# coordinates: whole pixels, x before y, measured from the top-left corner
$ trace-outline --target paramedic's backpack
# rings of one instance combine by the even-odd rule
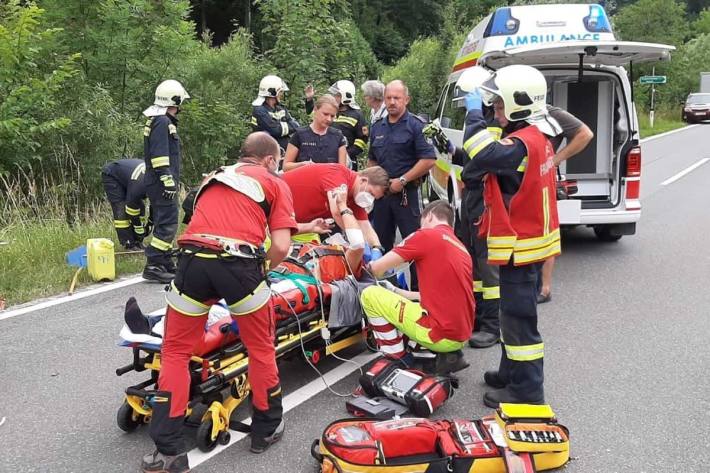
[[[300,245],[294,245],[294,248],[290,255],[279,265],[277,272],[282,272],[286,271],[298,274],[311,274],[322,283],[328,283],[337,280],[343,280],[350,273],[345,256],[344,249],[340,246],[319,244],[305,243]]]
[[[473,420],[430,420],[422,418],[407,418],[385,421],[354,419],[344,419],[331,423],[325,430],[321,438],[312,444],[311,454],[321,464],[321,473],[446,473],[530,473],[558,468],[569,460],[569,443],[568,430],[557,422],[549,406],[540,406],[501,404],[495,415]]]

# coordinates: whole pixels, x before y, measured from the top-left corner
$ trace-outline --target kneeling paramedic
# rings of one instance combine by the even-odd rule
[[[515,65],[502,68],[465,97],[467,113],[464,140],[473,168],[487,171],[484,187],[485,208],[480,225],[480,235],[487,238],[489,264],[500,265],[500,290],[501,300],[500,323],[503,349],[498,371],[485,372],[485,383],[496,389],[485,393],[483,402],[490,407],[496,407],[501,403],[544,403],[543,376],[544,345],[537,327],[537,299],[536,282],[541,261],[560,254],[560,237],[556,201],[556,177],[553,159],[554,151],[548,137],[558,134],[554,121],[549,119],[546,106],[546,81],[541,72],[529,66]],[[524,121],[528,124],[498,142],[487,128],[483,116],[481,94],[487,105],[493,105],[495,114],[512,122]]]
[[[365,269],[379,278],[387,271],[409,261],[414,262],[419,276],[419,304],[381,286],[370,286],[362,292],[361,301],[380,351],[387,356],[408,362],[402,335],[434,352],[448,354],[438,357],[436,371],[442,374],[466,368],[461,349],[471,335],[474,319],[475,305],[471,282],[472,260],[464,245],[456,237],[453,229],[454,211],[447,202],[439,200],[429,204],[422,210],[421,227],[380,259],[370,263]]]
[[[145,170],[145,162],[141,159],[120,159],[106,164],[102,170],[102,180],[107,199],[111,205],[114,221],[114,225],[120,244],[127,250],[143,250],[142,242],[150,231],[150,219],[146,215],[146,208],[144,202],[147,196],[144,180]]]
[[[248,372],[253,410],[251,428],[251,452],[260,453],[282,436],[284,429],[282,417],[282,396],[275,356],[274,341],[275,321],[265,274],[265,259],[275,266],[286,256],[289,247],[291,234],[298,228],[294,218],[291,192],[283,181],[274,174],[280,155],[278,143],[265,132],[249,134],[241,148],[238,163],[218,170],[206,177],[196,197],[193,217],[185,232],[177,241],[181,249],[176,276],[167,295],[166,330],[161,352],[162,364],[158,382],[158,390],[152,399],[153,413],[149,430],[158,450],[143,458],[143,472],[179,472],[190,471],[182,437],[182,427],[189,396],[190,380],[188,366],[192,350],[203,334],[210,305],[223,298],[226,302],[249,354]],[[263,249],[267,224],[270,231],[271,245],[267,253]]]

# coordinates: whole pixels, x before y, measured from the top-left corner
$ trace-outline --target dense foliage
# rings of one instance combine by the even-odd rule
[[[61,197],[67,222],[83,218],[100,195],[99,170],[105,162],[124,156],[142,155],[142,110],[151,103],[154,86],[168,77],[182,81],[192,96],[180,118],[185,163],[184,184],[194,183],[202,172],[222,163],[227,149],[239,144],[249,130],[250,105],[262,75],[277,72],[292,88],[286,104],[303,121],[302,90],[310,82],[322,93],[335,80],[347,78],[359,85],[366,78],[403,79],[409,83],[413,111],[431,113],[462,38],[478,20],[498,5],[534,3],[530,0],[441,0],[5,0],[0,3],[0,184],[0,200],[9,201],[9,190],[20,186],[40,204],[47,192]],[[672,62],[658,66],[655,72],[669,75],[669,83],[657,89],[660,105],[674,108],[687,93],[696,89],[700,70],[710,70],[710,13],[707,0],[619,0],[606,2],[618,36],[626,40],[664,42],[678,46]],[[646,102],[647,87],[637,87],[641,108]],[[651,72],[639,67],[635,75]]]

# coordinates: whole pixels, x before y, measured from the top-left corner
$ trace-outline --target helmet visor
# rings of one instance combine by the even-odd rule
[[[482,102],[488,106],[492,106],[495,101],[500,97],[500,93],[498,88],[495,82],[496,75],[495,71],[479,88],[481,94]]]

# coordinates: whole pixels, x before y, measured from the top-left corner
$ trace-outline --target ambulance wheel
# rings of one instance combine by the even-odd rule
[[[133,407],[129,405],[125,400],[117,412],[117,424],[119,428],[125,432],[131,432],[135,430],[142,422],[142,415],[138,415],[134,419],[134,412]]]
[[[201,423],[197,430],[196,437],[196,442],[199,449],[204,452],[209,452],[213,450],[217,445],[219,438],[219,434],[217,439],[212,440],[211,436],[213,421],[210,419]]]
[[[611,229],[607,226],[594,226],[594,232],[596,236],[600,241],[607,242],[613,242],[618,241],[623,236],[619,234],[612,234]]]

